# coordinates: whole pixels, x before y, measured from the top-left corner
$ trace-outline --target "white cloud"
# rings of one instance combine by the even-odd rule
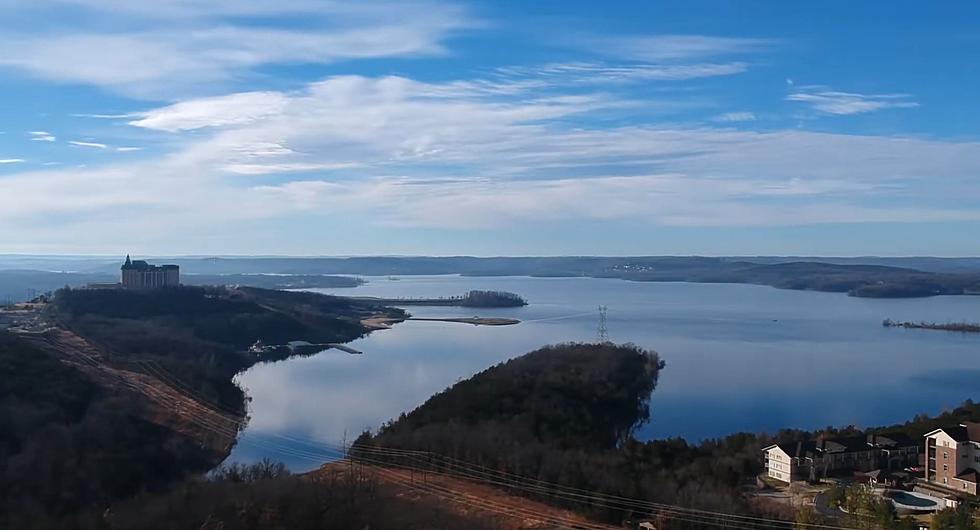
[[[730,112],[721,114],[714,117],[712,121],[725,122],[743,122],[754,121],[757,119],[755,114],[751,112],[740,111],[738,112]]]
[[[56,141],[56,137],[50,133],[46,131],[32,131],[28,133],[32,136],[31,140],[35,141],[39,141],[52,142]]]
[[[20,158],[5,158],[7,159],[0,158],[0,165],[21,163],[25,162],[25,160]]]
[[[531,89],[575,85],[596,85],[653,81],[678,81],[743,73],[748,69],[747,63],[741,62],[670,64],[625,63],[570,62],[566,63],[553,63],[536,66],[506,67],[497,69],[498,79],[480,80],[472,82],[459,82],[455,84],[461,88],[469,87],[477,91],[501,94],[511,94]]]
[[[281,113],[289,99],[286,94],[275,92],[247,92],[218,97],[198,99],[175,104],[138,115],[139,119],[129,122],[134,126],[171,132],[201,128],[243,124]]]
[[[76,113],[71,115],[72,117],[81,118],[104,119],[123,119],[135,117],[130,114],[102,114],[80,113]]]
[[[122,146],[115,149],[118,152],[133,152],[140,151],[144,148],[141,147],[131,146]]]
[[[649,104],[610,96],[600,90],[544,93],[529,89],[491,96],[476,95],[466,82],[426,83],[402,77],[334,76],[299,90],[240,94],[190,100],[145,111],[132,124],[146,130],[168,131],[175,149],[163,155],[104,167],[27,172],[4,176],[0,208],[0,231],[28,240],[80,244],[88,233],[101,234],[96,243],[166,240],[181,244],[174,234],[193,234],[192,240],[221,242],[220,234],[245,222],[294,216],[330,216],[337,221],[357,217],[385,226],[514,228],[530,221],[625,219],[641,225],[777,225],[840,222],[962,220],[980,218],[976,168],[980,166],[980,143],[896,137],[833,134],[791,130],[756,132],[724,128],[669,125],[628,125],[592,127],[574,119],[579,114]],[[114,211],[140,211],[120,230]],[[60,219],[56,227],[44,219]]]
[[[105,149],[108,147],[106,144],[93,142],[83,141],[68,141],[68,143],[75,146],[91,148],[98,149]]]
[[[761,52],[771,48],[777,43],[773,39],[722,37],[702,35],[649,35],[647,36],[609,37],[599,37],[588,40],[598,51],[615,56],[644,61],[670,61],[695,59]]]
[[[295,162],[291,163],[279,163],[247,164],[243,163],[229,164],[223,167],[224,171],[245,175],[260,175],[297,172],[326,171],[331,171],[361,167],[364,164],[356,163],[308,163]]]
[[[597,177],[540,181],[477,179],[418,180],[401,177],[380,178],[354,182],[295,181],[280,185],[253,187],[262,202],[290,209],[350,211],[353,205],[368,203],[385,224],[430,228],[498,228],[532,221],[538,223],[565,220],[651,220],[658,224],[697,226],[743,226],[805,224],[831,222],[871,222],[898,221],[912,217],[924,221],[980,219],[980,211],[923,206],[906,206],[891,208],[856,206],[845,199],[847,195],[860,192],[881,192],[875,185],[856,185],[845,181],[807,182],[797,179],[774,182],[717,178],[694,179],[682,174],[656,174],[624,177]],[[808,199],[800,204],[773,204],[764,207],[742,199],[773,197]],[[810,201],[821,196],[830,196],[830,200]]]
[[[391,1],[371,2],[353,6],[338,2],[317,2],[305,0],[283,0],[259,7],[253,2],[202,2],[164,1],[165,7],[130,6],[128,2],[101,0],[89,2],[68,2],[61,0],[40,0],[32,5],[32,10],[55,19],[69,3],[78,14],[69,30],[55,26],[36,25],[27,30],[12,23],[5,27],[5,8],[16,10],[21,8],[0,3],[0,64],[45,79],[102,86],[136,96],[173,98],[176,93],[198,93],[215,90],[214,83],[230,82],[253,69],[267,64],[300,63],[325,64],[348,59],[434,55],[445,53],[442,42],[458,30],[475,24],[462,9],[433,0],[410,4]],[[251,16],[267,16],[265,25],[247,22]],[[276,21],[303,17],[301,26]]]
[[[908,94],[865,94],[851,93],[831,90],[820,86],[803,87],[786,97],[787,100],[806,103],[819,112],[837,115],[850,115],[864,113],[893,108],[910,108],[919,107],[918,103],[912,100],[912,96]]]

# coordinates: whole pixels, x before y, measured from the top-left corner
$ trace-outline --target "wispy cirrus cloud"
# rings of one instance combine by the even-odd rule
[[[905,108],[914,108],[920,105],[913,100],[911,95],[898,93],[894,94],[863,94],[838,91],[822,86],[803,86],[787,96],[785,100],[805,103],[820,113],[839,115],[851,115],[872,112],[886,109]]]
[[[79,141],[71,140],[67,142],[73,146],[100,149],[105,149],[109,146],[107,144],[87,141]]]
[[[363,164],[354,162],[344,163],[313,163],[291,162],[289,163],[256,163],[252,164],[240,163],[229,164],[223,167],[224,170],[233,173],[244,175],[256,175],[281,174],[295,172],[309,172],[314,171],[319,172],[334,171],[362,167]]]
[[[0,165],[2,165],[22,163],[26,161],[25,159],[17,158],[0,158]]]
[[[41,18],[58,19],[70,7],[75,16],[68,31],[56,24],[38,24],[28,31],[14,22],[16,17],[3,15],[24,13],[20,6],[0,2],[0,66],[47,80],[95,85],[141,97],[164,97],[215,90],[211,84],[229,82],[258,67],[271,64],[326,64],[344,60],[389,57],[412,57],[445,54],[444,41],[459,30],[477,24],[462,8],[435,0],[409,4],[386,0],[348,5],[338,2],[315,2],[307,0],[282,0],[260,8],[253,2],[205,2],[195,6],[176,0],[153,2],[163,7],[128,8],[125,2],[106,0],[83,2],[60,0],[41,0],[31,5],[31,11]],[[248,23],[248,17],[270,16],[263,24]],[[303,17],[303,25],[291,24],[298,17]],[[3,20],[11,20],[6,28]]]
[[[28,133],[30,134],[32,141],[37,141],[52,142],[56,141],[56,137],[52,134],[46,131],[32,131]]]
[[[179,149],[157,158],[106,168],[35,173],[5,178],[5,189],[22,190],[18,197],[44,197],[43,189],[75,190],[72,201],[26,203],[22,198],[0,209],[0,224],[21,223],[45,212],[62,211],[97,224],[90,205],[142,208],[141,222],[200,223],[205,219],[242,220],[326,212],[339,216],[365,215],[381,226],[444,228],[449,218],[455,228],[504,228],[536,219],[547,221],[620,219],[646,223],[693,226],[738,225],[759,226],[839,222],[897,222],[980,219],[980,213],[965,205],[980,195],[964,193],[980,165],[980,144],[882,136],[865,136],[778,130],[763,133],[722,128],[644,124],[609,127],[568,126],[569,118],[581,112],[613,108],[623,101],[596,93],[544,98],[534,91],[519,91],[506,97],[478,98],[455,82],[427,83],[402,77],[333,76],[298,90],[240,94],[192,100],[142,111],[132,126],[166,133],[183,140]],[[127,192],[121,183],[137,178],[141,185]],[[161,191],[175,186],[188,191],[178,196]]]
[[[740,111],[730,112],[720,114],[712,117],[712,121],[725,123],[744,122],[756,121],[757,117],[754,112]]]
[[[696,62],[685,64],[671,64],[607,62],[570,62],[568,63],[553,63],[536,66],[508,67],[496,69],[500,78],[531,81],[544,85],[549,83],[571,85],[599,85],[621,83],[635,83],[647,81],[679,81],[744,73],[749,68],[746,62],[713,63],[709,62]]]
[[[246,92],[217,97],[197,99],[182,102],[150,112],[138,114],[130,124],[138,127],[173,132],[208,127],[240,125],[280,113],[288,101],[287,95],[277,92]]]
[[[645,35],[610,37],[605,36],[595,37],[587,40],[598,52],[609,55],[644,61],[663,62],[689,60],[701,60],[707,58],[750,54],[766,51],[777,44],[778,40],[761,38],[725,37],[691,34],[676,34],[672,35]]]

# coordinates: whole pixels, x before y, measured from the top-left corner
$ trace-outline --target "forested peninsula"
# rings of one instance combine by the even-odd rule
[[[398,321],[406,316],[403,311],[372,303],[316,294],[243,288],[185,286],[144,291],[116,289],[61,289],[46,303],[29,304],[31,311],[0,332],[0,517],[0,528],[59,528],[84,508],[107,505],[140,491],[161,492],[183,478],[209,471],[226,457],[247,419],[246,395],[232,380],[236,374],[262,359],[248,348],[255,342],[280,343],[298,339],[316,343],[343,343],[357,338],[371,331],[361,321],[375,316]]]
[[[296,477],[274,462],[222,468],[203,478],[190,472],[195,453],[202,471],[212,459],[194,451],[194,439],[146,418],[133,394],[85,381],[86,375],[7,333],[0,339],[0,360],[11,360],[23,383],[1,378],[5,411],[30,399],[35,404],[26,413],[35,423],[6,419],[0,434],[6,515],[12,528],[214,529],[337,528],[468,528],[494,530],[514,528],[506,519],[423,496],[405,496],[408,478],[393,480],[398,469],[427,469],[446,477],[473,467],[494,472],[493,491],[563,510],[612,527],[650,515],[646,510],[615,502],[586,502],[574,495],[556,495],[554,488],[569,488],[606,499],[637,499],[699,509],[785,520],[789,530],[796,515],[785,507],[757,502],[740,494],[740,486],[761,472],[760,449],[769,443],[805,440],[824,434],[903,433],[917,437],[939,425],[980,419],[980,407],[971,402],[938,418],[918,417],[903,425],[861,431],[852,427],[815,433],[788,430],[770,435],[740,433],[696,444],[679,439],[639,441],[632,434],[638,426],[651,418],[650,397],[666,367],[658,354],[632,345],[566,344],[547,347],[492,367],[437,394],[419,407],[355,441],[349,455],[354,466],[328,464],[319,471]],[[678,519],[665,518],[658,527],[668,530],[697,528]],[[91,443],[106,443],[113,453],[82,451]],[[171,467],[185,471],[186,477],[154,474]],[[68,425],[61,435],[52,435],[51,423]],[[47,373],[47,385],[28,384]],[[900,528],[898,519],[891,519],[882,528]],[[22,476],[29,469],[44,471]]]

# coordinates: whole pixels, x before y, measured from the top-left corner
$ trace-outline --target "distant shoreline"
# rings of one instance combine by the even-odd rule
[[[952,295],[976,296],[980,291],[980,261],[925,258],[846,260],[829,258],[824,261],[788,258],[627,257],[510,257],[488,258],[458,257],[367,257],[363,258],[283,258],[173,259],[185,274],[185,283],[243,284],[268,288],[297,289],[354,287],[364,280],[358,277],[386,276],[390,278],[437,275],[456,275],[467,277],[589,278],[655,282],[715,283],[765,285],[782,289],[841,293],[864,298],[910,298]],[[31,269],[4,270],[0,259],[0,300],[24,301],[27,291],[46,292],[66,285],[75,286],[115,280],[117,273],[94,267],[87,273],[54,273]],[[35,260],[19,264],[49,269],[82,270],[80,265],[69,262]],[[425,305],[471,305],[475,307],[496,307],[498,303],[461,304],[442,300],[428,300]],[[394,304],[419,305],[402,299]]]
[[[895,328],[936,330],[957,332],[964,333],[980,333],[980,323],[969,323],[965,322],[953,323],[939,323],[917,322],[900,322],[887,319],[881,324],[886,328],[897,327]]]
[[[379,316],[361,320],[362,325],[371,330],[375,330],[390,329],[393,324],[408,321],[416,321],[439,322],[469,324],[479,326],[502,326],[515,325],[522,322],[518,319],[495,317],[481,317],[477,316],[471,317],[423,318],[410,317],[404,318],[394,318]]]
[[[352,299],[365,301],[392,306],[453,306],[475,308],[493,308],[522,307],[528,305],[527,301],[517,294],[501,291],[472,290],[462,296],[440,297],[395,298],[377,297],[351,297]]]

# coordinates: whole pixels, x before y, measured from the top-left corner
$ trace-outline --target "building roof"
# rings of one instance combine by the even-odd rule
[[[955,476],[958,478],[970,482],[975,483],[980,483],[980,473],[972,469],[968,469]]]
[[[941,428],[926,434],[927,437],[941,431],[945,433],[958,442],[975,442],[980,443],[980,423],[968,422],[963,423],[954,427]]]
[[[781,450],[791,458],[804,457],[812,455],[816,448],[815,442],[811,441],[799,441],[795,442],[788,442],[773,444],[763,449],[765,452],[774,448],[778,448]]]
[[[767,451],[777,447],[791,457],[806,456],[813,456],[813,454],[826,453],[838,454],[863,452],[875,449],[881,449],[913,447],[921,444],[903,433],[891,433],[886,435],[873,434],[848,436],[800,442],[790,442],[774,444],[763,449]]]
[[[894,448],[918,446],[922,444],[905,433],[897,432],[895,433],[875,434],[869,435],[869,443],[882,448]]]
[[[820,450],[830,453],[839,453],[869,451],[873,448],[869,443],[868,436],[864,435],[837,438],[832,438],[824,439],[820,445]]]
[[[171,264],[159,266],[152,265],[144,260],[132,260],[128,254],[126,260],[121,267],[121,270],[126,270],[147,271],[159,269],[170,270],[179,270],[179,266]]]
[[[965,422],[960,425],[966,429],[970,441],[980,442],[980,423]]]

